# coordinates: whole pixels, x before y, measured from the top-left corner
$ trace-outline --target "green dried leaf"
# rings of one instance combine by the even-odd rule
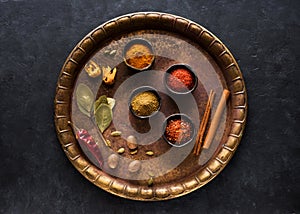
[[[99,105],[99,106],[96,110],[95,115],[95,119],[99,129],[100,129],[101,133],[103,133],[109,126],[112,121],[112,111],[109,106],[108,104],[103,103]]]
[[[79,109],[81,112],[89,117],[90,117],[90,113],[92,109],[94,101],[94,95],[90,88],[86,85],[82,83],[81,83],[77,86],[76,93],[77,105]]]
[[[78,105],[79,110],[85,115],[89,117],[91,116],[90,113],[91,112],[86,111],[85,108],[81,107],[83,106]]]
[[[107,96],[105,95],[100,96],[95,102],[94,105],[94,111],[95,113],[97,109],[100,105],[101,104],[103,103],[108,104]]]

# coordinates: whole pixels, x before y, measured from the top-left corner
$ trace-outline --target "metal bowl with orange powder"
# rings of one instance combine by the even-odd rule
[[[123,55],[124,61],[127,66],[135,70],[140,71],[146,70],[150,68],[155,58],[154,52],[151,43],[144,39],[138,38],[132,40],[126,44],[124,48]]]

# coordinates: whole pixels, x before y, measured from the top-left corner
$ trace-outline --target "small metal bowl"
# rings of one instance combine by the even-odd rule
[[[126,65],[134,70],[139,71],[143,71],[149,69],[152,65],[154,61],[155,57],[155,55],[153,49],[153,48],[150,42],[144,39],[140,38],[136,38],[127,43],[124,48],[123,53],[123,58]],[[140,44],[145,46],[149,48],[151,52],[152,58],[149,64],[146,66],[142,68],[139,68],[135,67],[129,63],[127,57],[126,59],[126,54],[129,48],[136,44]]]
[[[163,124],[163,137],[167,143],[168,143],[172,146],[177,147],[182,147],[190,143],[195,137],[195,130],[194,125],[191,119],[186,115],[182,113],[179,113],[171,115],[170,116],[166,118]],[[175,144],[175,143],[168,140],[165,131],[166,133],[167,124],[168,126],[169,121],[173,120],[174,119],[181,119],[189,123],[190,124],[192,133],[190,139],[184,142],[179,144]]]
[[[186,64],[175,64],[171,66],[170,66],[165,73],[164,77],[164,81],[165,85],[168,90],[169,91],[174,94],[178,94],[183,95],[191,93],[196,89],[198,83],[198,79],[197,77],[190,66]],[[177,69],[180,69],[178,68],[182,68],[188,71],[191,75],[193,79],[193,86],[191,89],[185,88],[188,90],[182,91],[178,91],[170,86],[169,87],[168,81],[169,77],[173,74],[170,73]],[[184,85],[183,82],[182,84]]]
[[[157,114],[160,109],[161,105],[161,100],[160,96],[156,90],[155,88],[148,86],[142,86],[133,90],[129,98],[129,104],[128,102],[129,108],[130,110],[133,115],[139,118],[144,119],[149,118]],[[136,114],[136,113],[132,108],[131,103],[133,98],[137,95],[143,92],[147,92],[147,91],[151,92],[157,97],[159,104],[159,105],[156,111],[153,112],[149,115],[140,115]]]

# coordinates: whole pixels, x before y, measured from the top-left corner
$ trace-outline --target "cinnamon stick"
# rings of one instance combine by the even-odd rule
[[[230,92],[226,89],[224,89],[220,100],[215,113],[213,117],[207,134],[203,145],[203,148],[208,149],[215,135],[217,129],[223,112],[226,106],[226,102],[230,94]]]
[[[199,155],[200,151],[200,149],[202,145],[201,139],[203,139],[203,135],[206,128],[209,116],[209,114],[211,110],[212,102],[213,102],[214,94],[213,90],[211,90],[209,95],[208,100],[204,114],[202,119],[201,122],[196,139],[195,147],[194,148],[193,153],[197,155]]]
[[[210,96],[208,102],[208,107],[205,112],[204,124],[200,133],[198,147],[196,153],[196,155],[199,155],[200,153],[203,142],[203,139],[205,131],[207,127],[208,122],[210,117],[212,107],[215,94],[215,92],[211,91]]]

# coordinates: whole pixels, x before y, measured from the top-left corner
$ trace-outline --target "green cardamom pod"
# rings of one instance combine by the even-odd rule
[[[153,177],[150,177],[147,182],[148,186],[152,186],[153,184]]]
[[[146,155],[151,156],[155,155],[154,154],[154,152],[149,150],[150,151],[146,151]]]
[[[126,150],[122,147],[117,150],[117,151],[119,154],[123,154],[125,151]]]
[[[116,137],[121,136],[122,132],[120,131],[113,131],[112,133],[111,131],[111,136]]]

